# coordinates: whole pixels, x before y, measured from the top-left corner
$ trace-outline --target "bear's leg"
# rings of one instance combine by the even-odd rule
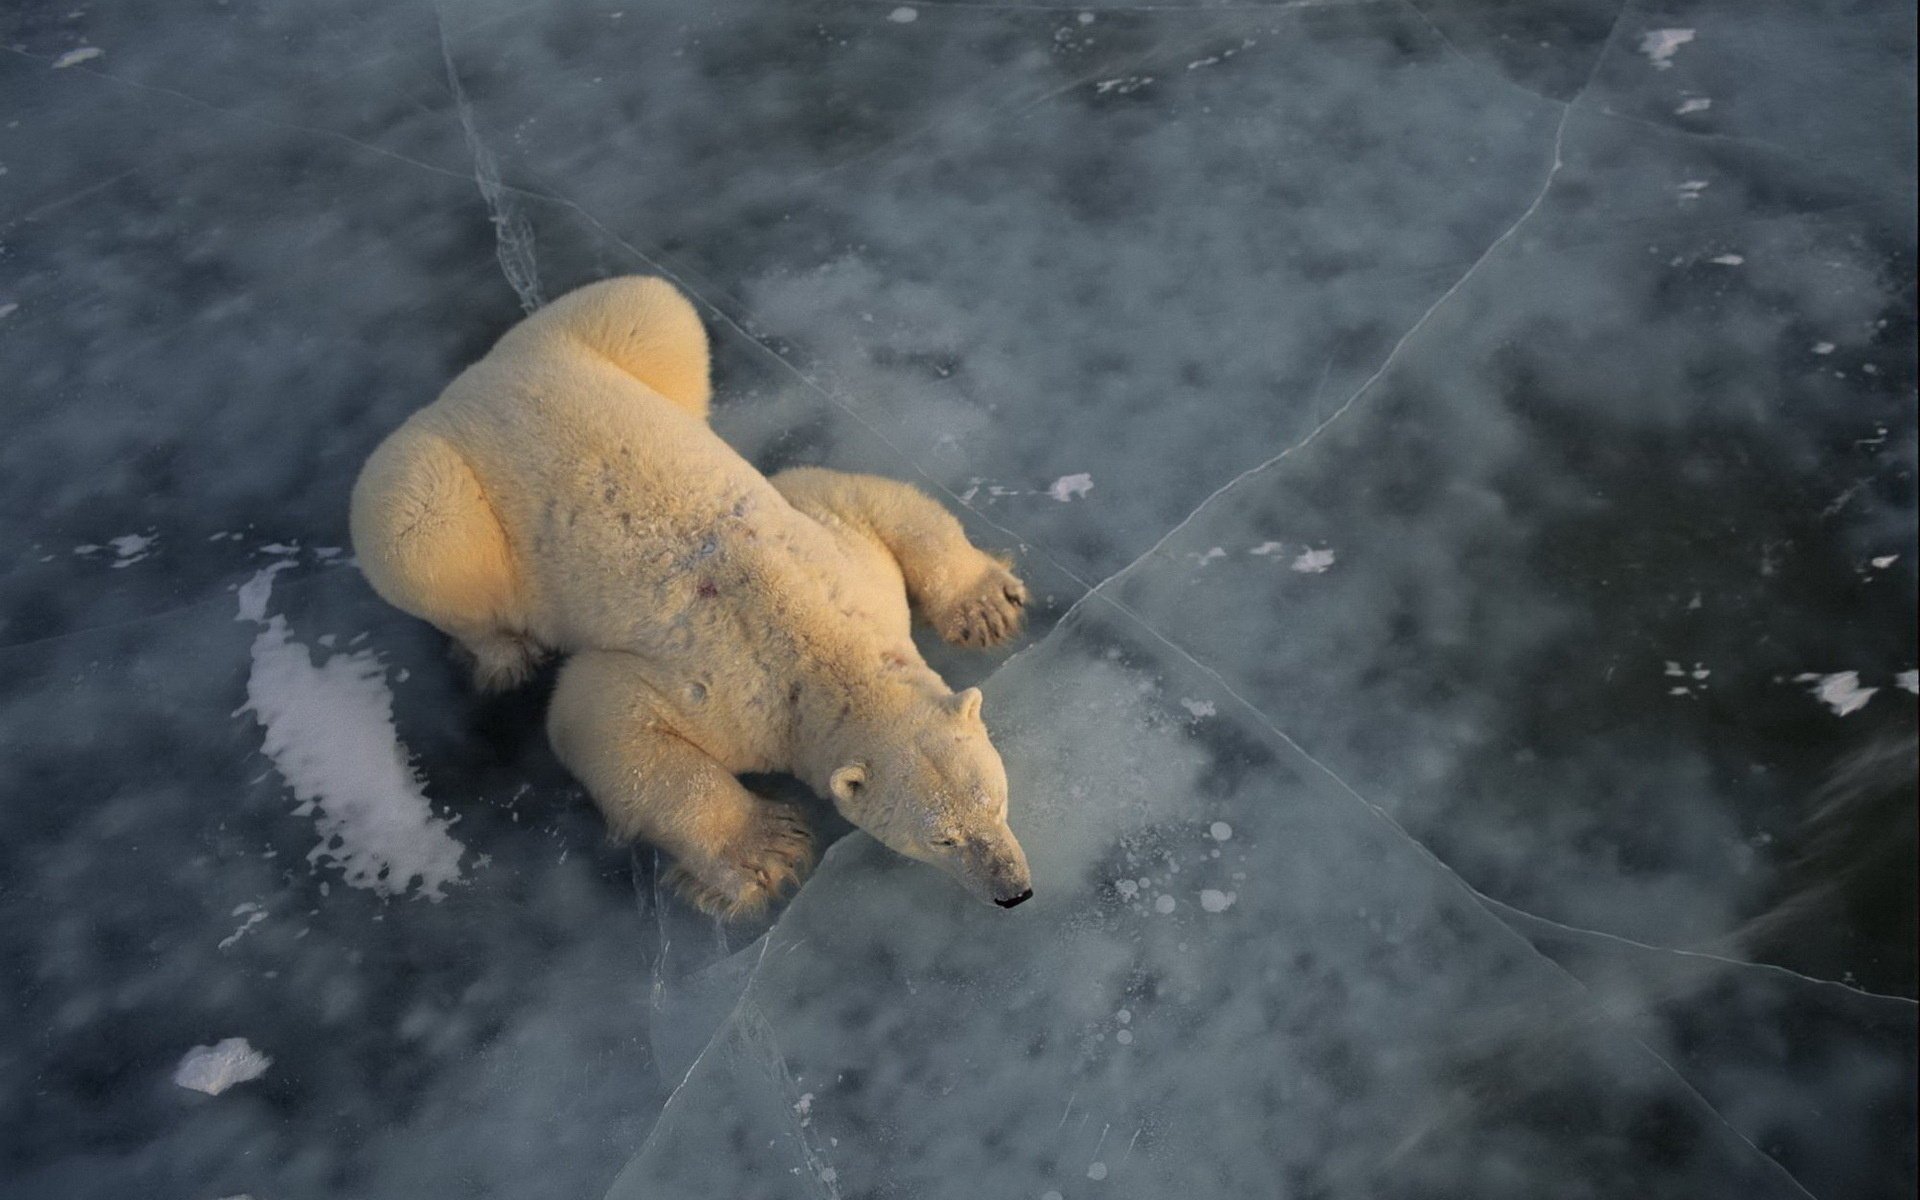
[[[587,787],[617,838],[646,840],[672,855],[676,863],[668,881],[692,904],[710,914],[730,919],[759,913],[773,899],[798,883],[812,863],[812,836],[797,809],[752,795],[726,768],[673,730],[631,657],[618,652],[590,651],[574,655],[563,669],[552,700],[548,720],[549,737],[558,757]]]
[[[510,336],[540,336],[546,331],[557,331],[581,342],[677,406],[706,420],[710,396],[709,342],[697,312],[683,294],[664,279],[628,275],[577,288],[532,316]]]
[[[457,639],[481,690],[494,691],[519,684],[532,672],[545,652],[528,632],[514,561],[502,528],[470,467],[446,440],[408,424],[391,436],[373,453],[352,491],[351,532],[356,558],[376,592],[398,608],[424,619]]]
[[[958,520],[941,505],[909,485],[888,479],[804,466],[775,475],[771,481],[795,507],[817,519],[827,515],[864,532],[886,549],[899,565],[911,600],[939,635],[950,643],[977,647],[992,646],[1019,631],[1028,591],[1006,562],[971,545]]]

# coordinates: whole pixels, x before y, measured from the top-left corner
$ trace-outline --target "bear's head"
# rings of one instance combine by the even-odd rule
[[[947,696],[914,695],[877,720],[857,722],[827,780],[827,789],[840,813],[897,853],[939,867],[979,898],[1009,909],[1032,897],[1031,876],[1023,850],[1007,824],[1008,786],[1004,769],[980,716],[981,692],[970,688]]]

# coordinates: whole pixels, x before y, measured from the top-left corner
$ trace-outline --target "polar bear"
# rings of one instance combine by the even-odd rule
[[[947,642],[991,646],[1018,630],[1028,592],[1006,563],[970,544],[956,518],[914,488],[891,480],[808,467],[765,478],[709,429],[709,350],[700,318],[679,291],[658,278],[622,277],[580,288],[527,318],[375,449],[352,490],[351,535],[359,565],[382,598],[456,638],[483,690],[516,685],[550,652],[567,656],[549,707],[548,736],[559,758],[588,788],[616,837],[644,839],[672,855],[674,883],[696,907],[727,918],[756,914],[811,866],[811,836],[799,811],[749,793],[736,774],[790,771],[892,850],[943,869],[976,896],[1009,908],[1032,896],[1029,867],[1007,820],[1008,780],[981,719],[978,689],[953,693],[920,656],[910,636],[910,602]]]

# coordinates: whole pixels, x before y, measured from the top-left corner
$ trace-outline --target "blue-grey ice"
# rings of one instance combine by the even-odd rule
[[[879,0],[448,0],[73,4],[13,4],[0,33],[0,1157],[0,1197],[819,1198],[1911,1196],[1916,1183],[1912,732],[1916,718],[1915,32],[1911,7],[1886,0],[1294,0],[1070,5]],[[771,921],[721,928],[673,899],[651,850],[617,847],[544,743],[547,678],[502,699],[476,698],[437,634],[378,602],[347,551],[347,488],[371,448],[528,310],[594,278],[661,273],[697,299],[716,346],[716,429],[765,471],[810,462],[915,481],[1016,562],[1035,593],[1030,633],[1008,654],[927,653],[954,686],[982,685],[1037,897],[1003,913],[853,833]]]

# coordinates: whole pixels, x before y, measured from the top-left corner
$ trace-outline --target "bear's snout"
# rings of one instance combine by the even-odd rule
[[[1032,878],[1023,852],[1009,830],[1003,828],[990,834],[970,839],[963,845],[957,874],[975,895],[1004,909],[1011,909],[1033,897]]]

